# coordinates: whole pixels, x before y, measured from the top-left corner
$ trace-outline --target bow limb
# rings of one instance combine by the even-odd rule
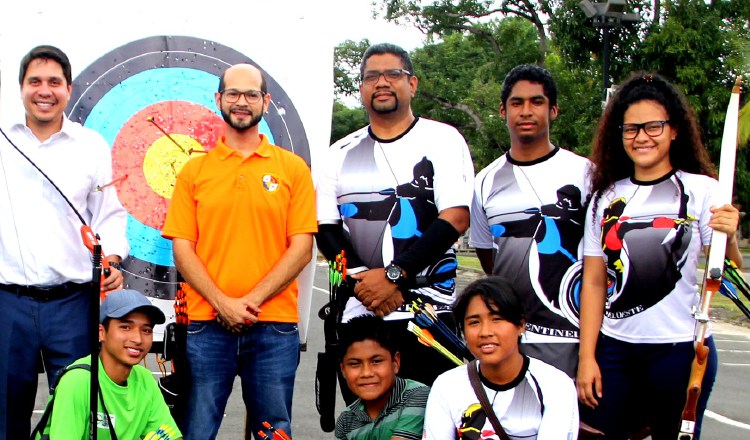
[[[699,305],[695,308],[693,315],[696,321],[694,340],[696,354],[691,367],[691,373],[687,391],[687,400],[682,413],[680,431],[678,435],[678,440],[692,440],[694,436],[697,403],[700,396],[703,378],[705,374],[709,351],[705,341],[710,322],[709,314],[710,302],[713,294],[719,291],[722,280],[727,239],[727,234],[714,230],[711,237],[711,244],[706,267]],[[741,76],[736,81],[731,94],[726,115],[720,155],[719,174],[719,193],[716,198],[717,204],[722,205],[731,203],[733,186],[737,143],[739,103]]]

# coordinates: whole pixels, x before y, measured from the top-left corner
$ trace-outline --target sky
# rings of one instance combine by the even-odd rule
[[[372,0],[332,0],[335,10],[342,10],[342,19],[338,19],[330,32],[341,41],[348,39],[357,41],[367,37],[372,43],[385,42],[390,42],[398,45],[409,51],[421,46],[425,36],[414,28],[388,22],[381,18],[376,19],[372,18]]]

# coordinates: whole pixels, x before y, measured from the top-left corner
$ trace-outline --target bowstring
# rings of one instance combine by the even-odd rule
[[[6,193],[8,200],[13,227],[16,237],[17,247],[22,270],[24,275],[24,280],[26,285],[30,284],[25,262],[20,244],[20,235],[18,231],[12,198],[10,192],[7,174],[4,164],[3,153],[3,149],[0,149],[0,165],[3,171],[3,176],[6,189]],[[0,132],[10,144],[17,148],[8,137],[0,126]],[[9,279],[4,281],[9,282]]]

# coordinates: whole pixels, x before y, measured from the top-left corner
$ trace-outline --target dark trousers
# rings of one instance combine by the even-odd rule
[[[426,385],[431,386],[436,378],[444,372],[457,366],[435,350],[420,343],[415,335],[407,330],[407,325],[410,319],[402,320],[386,321],[386,326],[398,344],[401,360],[398,376],[407,379],[411,379],[422,383]],[[339,372],[339,382],[343,398],[347,405],[353,402],[356,398],[349,389],[340,371]],[[451,313],[441,313],[437,316],[455,332],[456,326]],[[433,332],[433,336],[445,346],[445,341],[440,340]],[[456,355],[460,358],[460,354],[454,353]]]
[[[692,361],[695,354],[693,342],[654,344],[634,344],[621,341],[601,335],[597,345],[596,358],[601,371],[603,397],[595,411],[581,404],[581,420],[605,432],[607,440],[626,439],[633,430],[645,425],[651,426],[651,438],[655,440],[675,440],[679,431],[681,415],[685,402]],[[713,338],[707,338],[707,345],[710,349],[707,367],[697,408],[695,439],[699,439],[701,423],[717,372],[718,359]]]
[[[95,329],[88,328],[88,311],[92,295],[87,289],[70,293],[60,299],[41,301],[0,289],[0,306],[3,316],[0,320],[0,393],[0,439],[27,439],[31,433],[30,420],[34,406],[38,380],[38,373],[43,365],[47,373],[48,383],[52,384],[58,371],[80,358],[88,354],[90,337]]]

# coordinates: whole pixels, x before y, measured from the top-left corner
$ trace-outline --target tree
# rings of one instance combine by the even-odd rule
[[[487,41],[496,56],[501,57],[501,42],[493,32],[480,24],[504,17],[514,16],[526,20],[532,24],[537,34],[537,42],[539,49],[537,63],[542,64],[548,51],[548,38],[543,19],[551,14],[554,1],[546,0],[505,0],[501,1],[481,0],[437,0],[423,6],[421,0],[380,0],[385,9],[384,17],[389,21],[410,23],[423,31],[426,35],[443,37],[454,33],[463,34],[470,34]]]
[[[352,96],[358,94],[358,81],[361,58],[365,51],[370,45],[369,39],[364,39],[358,42],[347,40],[336,46],[334,50],[334,92],[337,97],[348,96]]]
[[[354,131],[368,124],[367,113],[363,107],[349,108],[339,100],[335,100],[333,104],[332,129],[330,140],[330,145]]]

